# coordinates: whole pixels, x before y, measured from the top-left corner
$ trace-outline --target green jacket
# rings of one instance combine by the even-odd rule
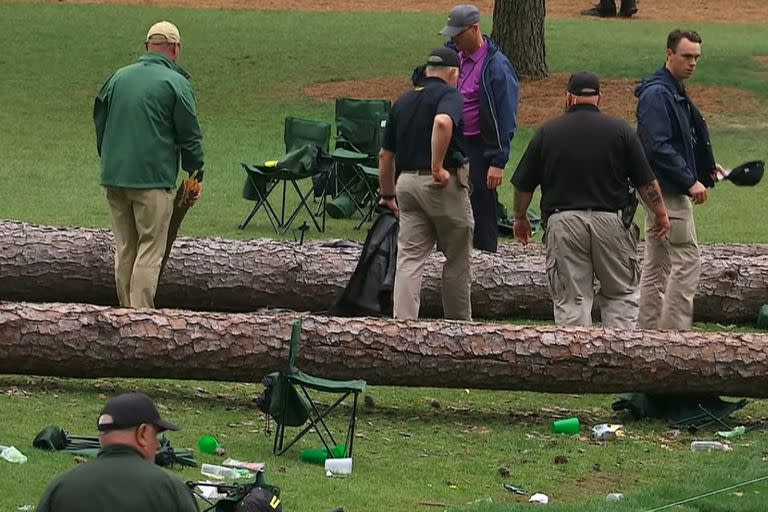
[[[186,485],[177,477],[143,458],[137,450],[132,447],[124,445],[113,445],[103,449],[95,460],[82,464],[58,477],[48,488],[37,506],[37,512],[197,512],[198,508],[194,497]]]
[[[194,92],[188,80],[188,74],[163,54],[148,51],[134,63],[118,70],[108,79],[95,99],[93,116],[96,130],[97,150],[101,158],[101,182],[102,186],[144,189],[174,189],[180,161],[182,168],[190,173],[201,168],[203,164],[202,136],[197,117]]]

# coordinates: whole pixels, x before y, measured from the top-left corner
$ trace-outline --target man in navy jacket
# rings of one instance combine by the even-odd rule
[[[640,291],[639,327],[650,329],[673,329],[686,330],[691,328],[693,315],[693,302],[700,276],[700,260],[692,204],[703,204],[708,198],[707,187],[714,187],[713,175],[718,171],[725,173],[721,166],[715,163],[705,121],[687,94],[683,82],[694,73],[701,51],[701,37],[695,32],[676,29],[668,35],[665,66],[638,86],[635,93],[639,99],[637,107],[638,133],[651,167],[659,182],[668,211],[671,228],[667,240],[659,240],[647,235]],[[655,217],[646,211],[646,235],[655,230]]]
[[[472,5],[458,5],[451,10],[447,24],[439,33],[451,38],[450,46],[459,52],[461,67],[458,86],[464,98],[463,118],[466,147],[470,161],[471,201],[475,221],[474,238],[474,248],[496,253],[498,234],[497,205],[497,187],[502,184],[504,168],[509,158],[511,142],[516,129],[516,118],[519,95],[519,83],[516,71],[508,59],[491,39],[482,34],[479,27],[480,15],[478,8]]]

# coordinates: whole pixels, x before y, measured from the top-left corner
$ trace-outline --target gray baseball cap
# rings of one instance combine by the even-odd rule
[[[473,5],[467,4],[456,5],[450,12],[447,25],[438,33],[441,35],[453,37],[463,32],[472,25],[479,23],[480,19],[480,12],[478,8]]]

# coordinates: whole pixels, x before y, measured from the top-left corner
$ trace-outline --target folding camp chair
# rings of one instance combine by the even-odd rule
[[[303,208],[308,213],[319,232],[321,227],[307,202],[312,193],[312,187],[306,192],[301,191],[298,181],[311,177],[319,171],[322,154],[328,152],[331,128],[329,123],[293,117],[285,117],[284,138],[286,154],[281,159],[255,164],[241,163],[246,172],[246,181],[243,192],[243,198],[255,201],[254,207],[238,228],[244,229],[259,209],[263,207],[272,226],[275,231],[285,233]],[[300,201],[286,221],[286,207],[287,185],[290,181]],[[269,199],[270,195],[282,181],[283,185],[279,218]]]
[[[364,221],[372,218],[379,197],[378,188],[378,155],[385,125],[391,108],[391,101],[377,99],[369,100],[345,98],[337,98],[335,108],[336,138],[336,146],[331,155],[333,163],[325,182],[325,188],[321,202],[323,228],[325,225],[327,196],[334,198],[346,192],[353,200],[354,209],[364,218],[356,228],[360,227]]]
[[[366,382],[362,380],[343,381],[326,379],[308,375],[297,369],[295,365],[299,347],[302,324],[300,319],[293,322],[287,368],[277,373],[275,385],[271,395],[269,407],[270,414],[277,424],[273,448],[273,454],[281,455],[311,430],[316,432],[330,457],[340,456],[351,457],[353,446],[357,407],[359,395],[366,388]],[[352,406],[348,422],[343,455],[334,449],[338,444],[326,421],[328,415],[347,399],[352,394]],[[310,390],[331,394],[339,395],[332,405],[325,407],[320,406],[310,395]],[[285,445],[285,427],[303,427],[303,429]]]

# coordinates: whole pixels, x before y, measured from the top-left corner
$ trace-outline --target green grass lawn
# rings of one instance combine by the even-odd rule
[[[360,408],[353,474],[345,479],[327,478],[322,467],[300,461],[300,449],[317,447],[319,440],[309,437],[278,459],[271,454],[271,437],[265,434],[266,421],[249,400],[260,392],[260,385],[181,381],[85,380],[44,378],[0,377],[0,407],[5,421],[0,422],[0,444],[14,444],[30,458],[28,463],[19,467],[0,460],[0,481],[4,482],[0,510],[15,510],[18,505],[33,504],[53,476],[74,466],[71,454],[39,452],[30,447],[33,436],[48,424],[58,425],[75,434],[94,435],[94,422],[107,397],[138,387],[154,396],[164,416],[182,425],[183,430],[170,436],[173,446],[194,448],[199,437],[207,433],[217,437],[230,456],[242,460],[265,462],[268,482],[282,487],[286,511],[328,511],[339,506],[348,511],[451,510],[522,510],[530,506],[524,498],[503,490],[504,482],[551,496],[550,511],[642,511],[767,475],[764,452],[768,451],[763,423],[768,411],[765,402],[755,402],[735,415],[736,421],[757,427],[733,443],[733,452],[695,453],[688,448],[692,439],[713,439],[712,431],[695,436],[670,430],[661,422],[634,422],[610,412],[611,395],[558,395],[462,390],[373,387],[365,391],[373,403]],[[768,491],[766,481],[691,503],[675,511],[761,511]],[[629,434],[625,440],[601,444],[589,442],[588,430],[594,423],[624,421]],[[582,436],[552,435],[552,420],[573,415],[583,423]],[[626,497],[622,503],[605,503],[605,494],[621,491]],[[185,469],[180,476],[186,480],[202,479],[198,469]],[[201,462],[222,462],[220,456],[200,455]],[[499,476],[498,468],[504,466],[510,470],[510,477]],[[555,464],[557,456],[566,456],[566,464]],[[446,506],[434,507],[423,503],[441,503]]]
[[[107,397],[138,386],[162,403],[162,413],[186,428],[171,438],[178,447],[194,447],[201,434],[215,434],[234,458],[267,462],[267,479],[283,488],[286,511],[325,511],[341,506],[347,511],[456,510],[521,510],[533,505],[501,489],[504,482],[552,497],[548,511],[633,511],[649,509],[768,474],[764,422],[768,406],[759,400],[737,414],[737,421],[758,427],[734,442],[733,453],[691,453],[689,433],[669,433],[665,424],[615,418],[609,406],[614,397],[375,387],[368,391],[376,406],[361,408],[353,476],[346,479],[326,479],[321,467],[300,462],[297,449],[274,459],[262,417],[248,402],[262,387],[249,384],[0,377],[0,444],[14,444],[31,458],[23,467],[0,461],[0,511],[34,503],[53,476],[73,466],[72,456],[31,451],[33,435],[50,423],[80,434],[92,434],[96,416]],[[110,73],[140,55],[145,28],[164,17],[180,25],[185,40],[181,64],[191,73],[205,136],[208,168],[204,198],[188,216],[182,234],[236,238],[274,236],[262,213],[243,233],[236,228],[251,206],[240,197],[244,178],[239,162],[265,160],[282,153],[282,117],[290,114],[331,121],[333,105],[304,98],[301,88],[312,83],[380,76],[410,75],[411,70],[441,39],[433,34],[443,23],[443,14],[365,14],[262,12],[62,4],[30,5],[0,3],[0,93],[1,217],[45,224],[107,227],[107,208],[99,183],[91,111],[93,97]],[[642,22],[607,24],[592,20],[552,20],[547,22],[549,64],[553,73],[589,69],[605,76],[640,78],[662,65],[665,36],[676,23]],[[697,26],[704,38],[704,56],[694,83],[745,88],[768,102],[765,73],[751,57],[768,54],[768,27],[761,25],[704,25]],[[763,186],[741,190],[726,184],[716,187],[709,203],[696,208],[699,236],[703,242],[768,242]],[[766,156],[767,124],[759,115],[711,127],[717,159],[728,166]],[[768,486],[765,481],[670,509],[678,511],[764,511]],[[574,414],[585,424],[619,420],[626,423],[629,435],[625,441],[598,445],[582,437],[555,436],[549,432],[552,419]],[[323,237],[363,238],[350,221],[332,221]],[[510,169],[518,161],[533,130],[523,127],[514,141]],[[604,503],[608,492],[623,492],[627,499],[615,504]],[[511,185],[501,188],[501,199],[511,207]],[[497,467],[508,466],[512,475],[502,479]],[[183,479],[199,478],[196,470],[184,470]],[[567,456],[568,464],[553,464],[557,455]],[[202,456],[203,462],[216,462],[216,456]],[[308,439],[300,447],[315,447]]]
[[[236,228],[251,207],[241,196],[244,175],[239,162],[267,160],[282,154],[282,118],[290,114],[332,121],[333,104],[316,102],[304,96],[301,89],[311,83],[380,76],[407,76],[427,51],[443,40],[425,27],[438,26],[443,17],[429,14],[364,14],[265,12],[69,5],[0,4],[0,42],[5,50],[0,59],[4,72],[0,90],[3,99],[0,178],[4,186],[0,216],[45,224],[108,226],[106,202],[98,182],[98,167],[91,116],[93,97],[110,73],[140,56],[145,28],[159,18],[170,18],[182,27],[184,43],[181,63],[190,73],[197,92],[208,163],[204,198],[184,223],[183,234],[238,238],[274,235],[262,212],[244,233]],[[639,78],[652,72],[663,63],[663,45],[671,24],[652,22],[621,24],[621,35],[606,29],[617,25],[589,20],[554,20],[547,22],[549,64],[553,72],[589,69],[606,76]],[[704,54],[695,83],[743,87],[768,100],[764,74],[751,56],[768,54],[768,27],[756,25],[699,25],[704,41]],[[699,235],[702,242],[768,242],[768,232],[760,225],[767,212],[760,189],[740,190],[726,184],[717,188],[710,203],[697,208]],[[766,156],[767,125],[762,118],[741,120],[746,127],[712,127],[716,157],[727,166]],[[357,221],[332,221],[324,237],[362,238],[365,233],[351,230]],[[515,138],[508,177],[525,148],[532,129],[523,127]],[[507,181],[501,189],[502,201],[511,207],[512,187]],[[42,29],[33,39],[25,31],[30,22]]]

